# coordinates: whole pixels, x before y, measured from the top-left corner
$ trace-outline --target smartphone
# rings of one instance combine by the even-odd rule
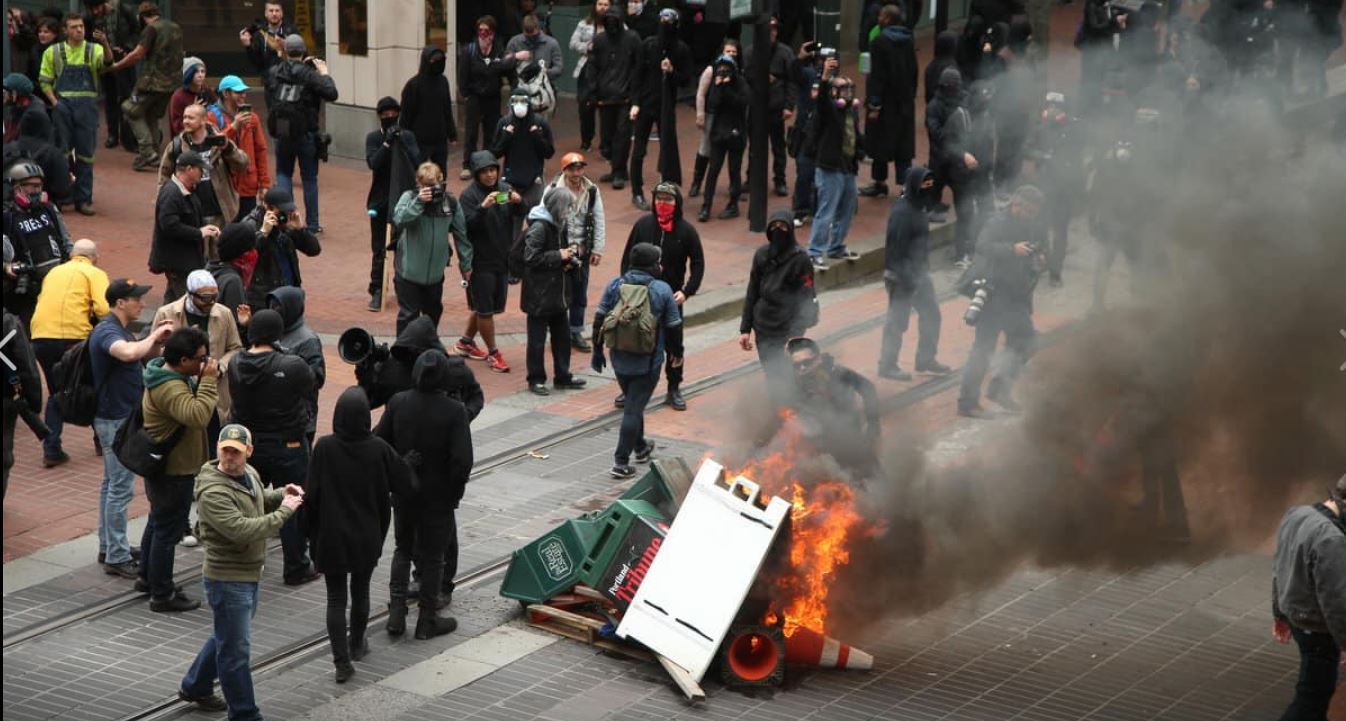
[[[238,113],[251,113],[253,108],[251,104],[241,104],[238,108]]]
[[[495,194],[496,202],[498,204],[505,204],[510,202],[510,192],[499,192]]]

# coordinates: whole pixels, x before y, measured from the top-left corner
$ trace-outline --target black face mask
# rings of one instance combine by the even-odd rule
[[[773,226],[767,230],[768,241],[773,248],[778,250],[788,248],[795,243],[791,231],[781,228],[777,226]]]
[[[619,19],[610,17],[604,19],[604,31],[613,37],[620,33],[622,29],[621,21]]]
[[[383,130],[387,130],[397,125],[399,120],[395,115],[394,117],[384,117],[380,118],[380,125]]]

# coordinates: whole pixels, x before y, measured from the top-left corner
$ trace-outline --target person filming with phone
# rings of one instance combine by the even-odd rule
[[[232,174],[248,168],[249,158],[227,135],[216,130],[209,120],[208,110],[201,104],[192,104],[187,106],[182,115],[182,132],[171,139],[161,156],[159,172],[160,184],[168,182],[174,171],[178,158],[185,149],[195,151],[204,161],[202,176],[194,191],[202,218],[206,224],[221,228],[238,216],[239,195],[234,185]],[[207,237],[206,260],[218,260],[215,237]]]
[[[219,101],[208,107],[211,122],[249,158],[246,167],[231,172],[230,176],[238,198],[238,212],[228,222],[236,222],[252,211],[272,184],[271,165],[268,156],[268,144],[265,130],[259,117],[254,112],[247,95],[251,89],[236,75],[228,75],[221,79],[218,88]]]

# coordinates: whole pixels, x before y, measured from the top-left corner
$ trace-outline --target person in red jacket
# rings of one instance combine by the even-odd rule
[[[228,75],[221,79],[219,86],[219,101],[208,108],[211,121],[230,140],[249,157],[247,168],[231,172],[232,181],[239,198],[239,213],[231,222],[238,222],[253,210],[272,184],[267,138],[260,118],[253,113],[247,97],[250,88],[237,75]]]

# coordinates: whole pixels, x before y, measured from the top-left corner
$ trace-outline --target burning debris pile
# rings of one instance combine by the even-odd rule
[[[659,661],[691,700],[703,697],[698,684],[711,669],[729,686],[769,686],[783,683],[787,665],[869,670],[874,657],[827,636],[828,594],[835,572],[847,563],[849,543],[876,530],[859,512],[855,492],[842,480],[806,484],[792,475],[797,459],[777,453],[734,473],[707,457],[694,477],[682,461],[658,462],[646,476],[609,508],[568,522],[516,552],[500,593],[523,602],[531,625],[628,656]]]

